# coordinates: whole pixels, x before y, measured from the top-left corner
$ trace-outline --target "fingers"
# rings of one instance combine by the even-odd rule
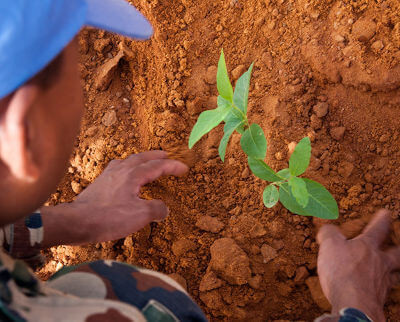
[[[169,212],[168,207],[160,200],[142,200],[145,210],[149,219],[149,222],[157,222],[161,221],[166,218]]]
[[[140,187],[157,179],[162,176],[169,175],[180,176],[188,171],[188,167],[180,161],[167,159],[163,159],[161,160],[152,160],[142,164],[140,166],[136,167],[132,174],[138,184],[137,191],[134,192],[139,192]]]
[[[354,239],[362,239],[371,245],[376,246],[374,247],[379,247],[385,239],[388,233],[390,228],[391,222],[390,212],[384,209],[377,212],[374,216],[361,235]]]
[[[337,226],[333,225],[324,225],[319,231],[317,235],[317,242],[321,245],[326,241],[332,239],[330,240],[337,241],[342,241],[346,240],[346,239]]]
[[[143,163],[153,160],[162,159],[166,159],[168,155],[165,151],[157,150],[151,150],[153,151],[148,151],[132,155],[127,158],[126,161],[129,165],[133,167],[138,166]]]

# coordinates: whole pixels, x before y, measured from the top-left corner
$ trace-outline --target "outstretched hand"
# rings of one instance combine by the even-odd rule
[[[320,247],[318,259],[318,272],[322,290],[332,305],[332,313],[337,314],[342,308],[351,307],[359,309],[375,321],[385,321],[383,308],[387,294],[394,285],[400,282],[400,275],[396,270],[400,269],[400,247],[391,248],[385,251],[381,251],[382,244],[386,238],[390,228],[391,220],[389,212],[385,210],[380,210],[360,235],[353,239],[347,240],[335,225],[326,225],[321,228],[317,237]]]
[[[139,197],[141,187],[165,175],[171,175],[180,176],[187,172],[188,167],[182,163],[176,160],[167,159],[167,153],[162,151],[150,151],[133,155],[124,160],[117,160],[111,161],[103,173],[77,197],[73,203],[57,206],[52,209],[42,210],[45,230],[45,247],[57,244],[77,244],[108,241],[125,237],[139,230],[151,222],[160,221],[168,215],[168,207],[160,200],[144,200]],[[70,230],[70,237],[63,232],[65,239],[56,235],[60,229],[56,229],[55,225],[62,225],[63,219],[69,221],[69,227],[62,227]],[[46,215],[46,211],[54,212],[53,216],[49,214]]]

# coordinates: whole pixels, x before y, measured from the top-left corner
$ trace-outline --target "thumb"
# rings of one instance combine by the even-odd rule
[[[324,225],[319,231],[317,235],[317,242],[321,245],[326,241],[332,239],[330,240],[337,241],[342,241],[346,240],[346,239],[337,226],[328,224],[330,225]]]
[[[168,208],[163,201],[159,200],[142,200],[146,213],[149,222],[159,222],[166,218],[169,213],[169,209]]]

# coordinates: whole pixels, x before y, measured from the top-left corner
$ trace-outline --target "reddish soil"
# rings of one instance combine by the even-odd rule
[[[149,42],[133,42],[96,30],[83,30],[80,36],[82,60],[80,65],[87,110],[68,172],[49,203],[69,202],[100,173],[110,160],[150,149],[162,149],[192,164],[190,172],[185,178],[164,178],[148,186],[143,192],[144,197],[164,199],[171,211],[168,218],[122,240],[81,247],[57,247],[48,252],[48,263],[40,273],[44,278],[61,266],[101,258],[112,258],[170,274],[187,285],[188,291],[213,321],[311,320],[330,308],[322,296],[316,277],[316,260],[318,248],[315,238],[320,221],[293,215],[279,205],[269,210],[262,205],[261,194],[265,184],[250,173],[245,158],[238,145],[239,136],[234,135],[229,145],[225,165],[219,159],[217,149],[222,133],[221,126],[196,145],[193,153],[185,151],[190,131],[201,111],[216,107],[215,69],[221,48],[225,51],[229,71],[234,79],[254,61],[255,65],[250,89],[249,118],[263,127],[269,142],[267,161],[277,170],[287,167],[288,154],[292,143],[307,135],[312,139],[312,164],[306,175],[324,184],[336,198],[340,206],[340,220],[348,237],[357,234],[376,209],[383,207],[393,210],[393,218],[398,219],[400,207],[400,49],[400,3],[396,0],[379,1],[357,0],[327,1],[283,0],[234,0],[198,1],[134,0],[136,4],[155,26],[155,36]],[[394,321],[399,315],[400,289],[392,293],[387,305],[387,317]],[[393,243],[400,241],[398,230],[392,236]]]

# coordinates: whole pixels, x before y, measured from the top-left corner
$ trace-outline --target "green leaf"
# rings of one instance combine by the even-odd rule
[[[221,123],[229,112],[232,106],[221,106],[213,110],[210,110],[202,112],[193,128],[189,138],[189,148],[191,149],[197,141],[201,140],[201,137],[210,131],[215,127]]]
[[[220,95],[227,100],[232,102],[233,98],[233,91],[232,86],[230,82],[226,66],[226,64],[223,50],[222,50],[218,65],[217,76],[217,88]]]
[[[290,173],[294,176],[298,176],[304,173],[306,170],[309,164],[311,155],[311,145],[309,137],[305,137],[297,144],[294,151],[291,156],[289,161],[289,165]]]
[[[228,100],[227,100],[220,95],[219,95],[217,99],[217,103],[218,107],[232,106],[232,102],[231,102]]]
[[[244,152],[249,156],[263,160],[265,158],[267,149],[267,142],[262,129],[258,124],[251,124],[249,128],[245,130],[241,138],[241,146]]]
[[[234,123],[238,122],[242,124],[235,129],[241,134],[245,133],[244,132],[244,129],[245,119],[244,119],[242,114],[237,111],[236,109],[232,108],[224,120],[226,124],[227,123]]]
[[[287,168],[285,169],[283,169],[277,172],[277,176],[281,177],[280,178],[280,180],[285,179],[287,180],[290,179],[291,175],[289,169]]]
[[[304,208],[308,205],[309,197],[305,181],[300,178],[296,177],[291,177],[289,181],[288,182],[291,189],[292,194],[295,198],[299,205],[300,205]]]
[[[301,215],[318,217],[324,219],[337,219],[339,215],[338,205],[333,197],[325,187],[318,183],[309,179],[303,178],[299,178],[304,181],[309,195],[309,201],[306,207],[302,207],[296,200],[292,193],[288,183],[285,183],[280,186],[279,193],[281,202],[287,209],[293,213]]]
[[[254,175],[263,180],[269,181],[272,182],[280,181],[281,179],[277,175],[274,170],[267,165],[263,160],[254,158],[249,156],[248,159],[249,166]]]
[[[263,196],[263,201],[264,205],[268,208],[273,208],[271,207],[275,206],[279,199],[279,193],[277,189],[273,184],[269,185],[264,189]]]
[[[235,118],[231,121],[226,123],[224,127],[224,135],[220,142],[219,149],[219,154],[221,158],[222,162],[224,162],[225,158],[225,154],[227,145],[232,134],[239,126],[244,124],[244,121]]]
[[[248,71],[243,74],[238,80],[236,84],[235,89],[233,96],[233,101],[236,106],[237,106],[246,116],[247,112],[249,89],[250,82],[252,69],[253,69],[254,63],[252,63]]]

